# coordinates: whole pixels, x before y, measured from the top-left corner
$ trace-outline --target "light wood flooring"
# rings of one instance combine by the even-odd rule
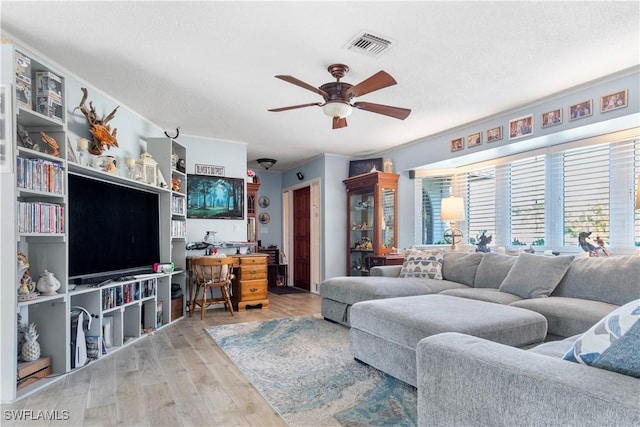
[[[269,309],[249,308],[244,312],[236,312],[233,318],[223,308],[210,308],[202,322],[197,309],[192,318],[186,317],[142,339],[98,360],[42,390],[13,404],[2,405],[2,418],[0,425],[131,426],[287,426],[282,419],[207,334],[204,328],[208,326],[304,315],[319,314],[321,297],[307,293],[280,295],[269,293]],[[7,419],[5,410],[68,411],[69,419],[50,422],[18,422]]]

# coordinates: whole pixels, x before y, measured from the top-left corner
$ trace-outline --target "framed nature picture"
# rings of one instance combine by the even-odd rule
[[[544,128],[556,125],[562,124],[563,119],[562,116],[562,109],[557,109],[542,114],[541,117],[542,128]]]
[[[627,89],[612,94],[606,95],[601,97],[601,112],[606,112],[621,108],[627,107],[628,103],[627,98]]]
[[[374,158],[372,159],[358,160],[350,161],[349,166],[349,177],[351,177],[376,171],[383,172],[383,158]]]
[[[464,148],[464,142],[463,138],[456,138],[458,139],[451,140],[450,143],[451,152],[453,152],[461,150]]]
[[[569,120],[574,120],[579,119],[593,115],[592,100],[590,99],[574,105],[569,106],[569,116],[570,116]]]
[[[244,188],[245,182],[243,178],[232,178],[189,174],[187,178],[187,217],[197,219],[244,219]]]
[[[488,143],[501,140],[503,139],[503,128],[502,126],[498,126],[487,130],[486,133],[486,138]]]
[[[513,119],[509,121],[509,139],[515,139],[531,135],[533,134],[533,115],[528,115]]]
[[[472,134],[467,137],[467,147],[469,148],[478,146],[482,144],[482,134],[479,132]]]

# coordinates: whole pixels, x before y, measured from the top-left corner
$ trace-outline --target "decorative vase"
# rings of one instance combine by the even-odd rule
[[[59,280],[55,278],[54,274],[45,270],[43,274],[40,278],[37,283],[37,289],[42,295],[49,296],[55,295],[58,293],[56,292],[60,287],[61,285]]]
[[[41,350],[40,345],[37,340],[38,336],[35,323],[31,323],[27,331],[25,331],[23,335],[25,340],[24,344],[22,346],[21,357],[22,355],[22,360],[27,362],[34,361],[40,358],[41,354]]]

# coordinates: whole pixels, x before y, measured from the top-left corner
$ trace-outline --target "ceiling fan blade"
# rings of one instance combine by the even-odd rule
[[[333,125],[332,129],[337,129],[345,127],[347,127],[347,123],[346,118],[333,117]]]
[[[275,77],[285,81],[306,89],[318,94],[322,96],[326,99],[328,98],[328,94],[324,91],[320,89],[298,79],[292,76],[288,75],[276,75]]]
[[[350,88],[347,92],[347,96],[353,96],[357,97],[383,88],[397,84],[397,83],[393,77],[384,71],[380,71],[374,75]]]
[[[367,102],[357,102],[352,105],[356,108],[388,116],[403,120],[408,117],[411,112],[411,109],[402,108]]]
[[[317,103],[312,103],[297,105],[285,107],[270,109],[267,111],[274,112],[278,112],[301,108],[312,106],[320,106],[324,104],[320,102],[315,102]]]

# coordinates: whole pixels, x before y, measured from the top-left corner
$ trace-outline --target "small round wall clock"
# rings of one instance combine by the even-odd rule
[[[270,215],[267,213],[261,213],[258,218],[260,223],[263,224],[268,224],[270,221]]]
[[[260,207],[263,208],[267,208],[270,204],[270,200],[267,196],[263,196],[259,198],[258,202]]]

